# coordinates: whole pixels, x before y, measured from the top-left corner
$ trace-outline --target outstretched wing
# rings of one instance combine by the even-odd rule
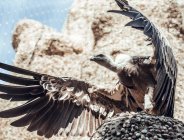
[[[118,13],[129,17],[132,19],[126,26],[130,26],[136,29],[143,31],[145,35],[149,38],[154,46],[154,54],[153,59],[157,60],[156,61],[155,66],[156,71],[156,75],[155,80],[156,78],[157,83],[155,87],[153,98],[155,104],[154,109],[161,115],[163,115],[173,117],[174,107],[175,90],[176,84],[177,70],[177,66],[176,61],[172,52],[172,50],[169,46],[167,40],[163,37],[159,31],[152,22],[151,22],[141,13],[135,9],[130,6],[126,0],[116,0],[116,1],[118,5],[122,10],[121,11],[115,10],[111,10],[110,12]]]
[[[71,136],[90,136],[94,133],[96,129],[103,121],[107,116],[113,115],[115,110],[116,112],[119,108],[119,102],[114,101],[98,93],[98,89],[88,83],[71,78],[67,77],[58,78],[56,77],[41,74],[5,64],[0,63],[0,68],[12,72],[26,76],[31,78],[24,78],[21,76],[15,76],[3,73],[0,73],[0,80],[8,82],[13,84],[10,85],[0,84],[0,98],[7,100],[14,101],[27,101],[20,106],[0,112],[0,117],[5,118],[21,116],[19,119],[11,123],[12,126],[20,127],[24,126],[28,126],[28,131],[37,131],[38,135],[44,136],[48,138],[52,136],[57,134]]]

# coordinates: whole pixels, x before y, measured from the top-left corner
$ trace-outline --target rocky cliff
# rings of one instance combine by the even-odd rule
[[[39,72],[57,76],[70,76],[83,79],[95,84],[99,84],[103,86],[112,86],[117,82],[117,78],[115,74],[89,61],[90,56],[95,54],[102,53],[114,56],[118,53],[123,53],[133,55],[144,55],[151,54],[152,49],[147,44],[145,41],[145,36],[140,32],[123,26],[130,20],[124,16],[108,13],[105,11],[112,9],[118,9],[118,8],[113,0],[101,0],[98,2],[94,2],[94,0],[75,0],[69,14],[62,32],[57,32],[50,28],[36,21],[30,20],[25,20],[18,22],[13,34],[13,46],[16,52],[14,63],[17,66]],[[183,85],[184,77],[184,32],[182,23],[184,18],[182,20],[183,2],[172,0],[153,0],[149,1],[145,0],[140,1],[134,0],[130,0],[131,5],[140,10],[158,26],[168,38],[172,44],[172,48],[177,60],[179,70],[176,95],[175,118],[184,121],[184,97],[183,93],[184,89]],[[1,120],[0,139],[44,139],[39,137],[34,133],[30,134],[25,128],[14,128],[9,126],[9,120]],[[6,108],[13,104],[1,102],[1,109]],[[61,138],[54,137],[53,140]]]

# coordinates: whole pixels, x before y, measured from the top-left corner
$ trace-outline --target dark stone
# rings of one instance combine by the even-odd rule
[[[132,115],[130,113],[128,118],[126,112],[124,116],[116,118],[119,115],[114,116],[113,119],[109,119],[105,121],[103,125],[97,130],[96,134],[100,134],[102,135],[94,135],[91,140],[96,140],[97,136],[101,136],[102,137],[97,139],[101,140],[102,139],[109,140],[107,139],[126,140],[140,140],[138,139],[145,140],[150,140],[179,139],[184,139],[184,123],[175,119],[169,118],[170,117],[158,116],[154,116],[148,115],[142,112]]]
[[[136,138],[140,138],[141,134],[138,132],[135,134]]]
[[[124,133],[125,133],[126,129],[125,131],[125,128],[121,128],[121,132]]]
[[[121,134],[122,133],[118,131],[117,133],[116,131],[116,136],[118,136],[118,138]]]
[[[177,138],[182,138],[182,134],[176,134]]]
[[[141,131],[141,133],[146,134],[148,131],[145,129]]]
[[[162,138],[158,138],[158,140],[165,140]]]
[[[159,137],[155,135],[153,138],[155,140],[159,139],[157,138]]]
[[[154,135],[150,132],[148,132],[147,135],[148,137],[152,137]]]
[[[169,134],[162,134],[162,137],[165,138],[165,139],[170,137]]]

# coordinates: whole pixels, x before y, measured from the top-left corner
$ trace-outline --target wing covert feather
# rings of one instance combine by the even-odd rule
[[[0,68],[6,70],[23,75],[24,76],[15,76],[8,74],[0,73],[0,80],[8,82],[15,85],[9,85],[1,84],[0,87],[0,98],[7,100],[16,101],[27,101],[27,102],[17,107],[10,109],[5,110],[0,112],[0,117],[4,118],[15,117],[19,116],[21,117],[10,124],[13,126],[20,127],[24,126],[28,126],[27,130],[32,132],[33,131],[37,131],[37,134],[49,138],[55,135],[60,134],[64,136],[79,135],[79,136],[92,135],[96,129],[103,121],[113,109],[118,108],[118,104],[116,107],[116,101],[110,99],[99,93],[95,86],[83,81],[68,77],[63,77],[59,78],[43,74],[36,73],[31,71],[22,69],[17,67],[1,63],[0,64]],[[22,78],[25,76],[29,77],[31,78]],[[104,108],[101,111],[100,108]],[[88,126],[88,129],[85,127]]]

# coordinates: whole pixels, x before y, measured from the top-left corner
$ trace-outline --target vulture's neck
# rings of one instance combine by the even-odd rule
[[[110,59],[108,59],[101,64],[101,65],[114,72],[117,72],[117,68],[118,70],[117,66],[113,60],[109,58]]]

